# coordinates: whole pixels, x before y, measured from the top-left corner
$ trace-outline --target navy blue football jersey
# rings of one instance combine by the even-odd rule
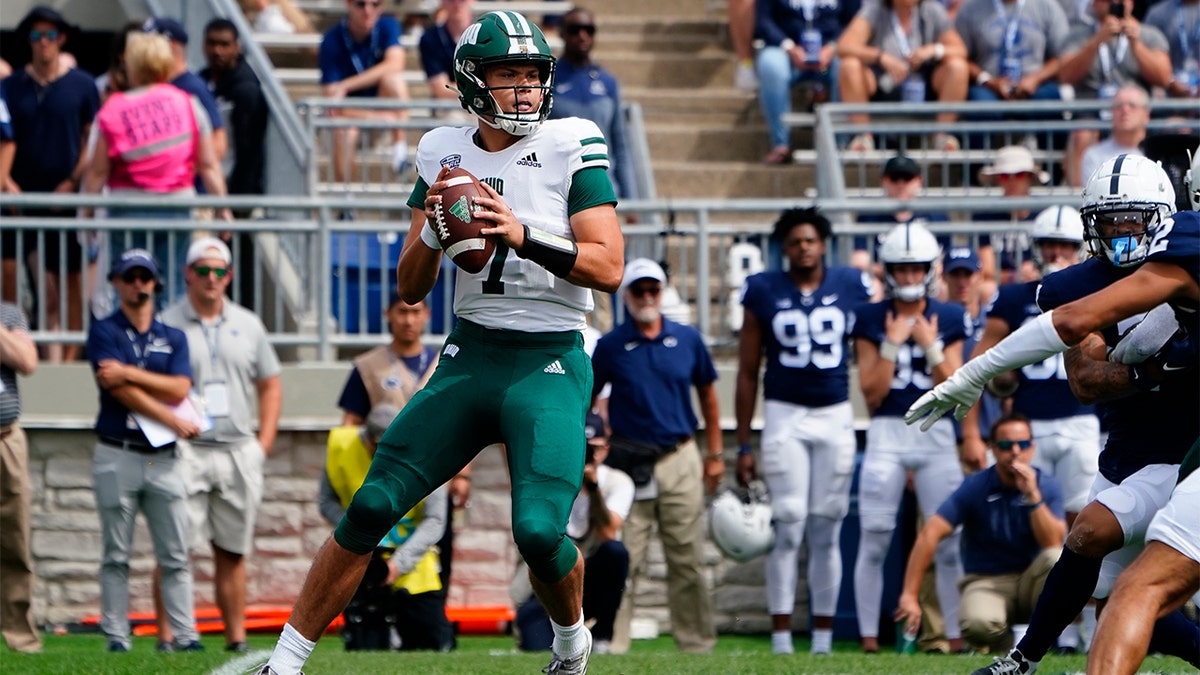
[[[1183,211],[1177,213],[1160,228],[1151,244],[1147,260],[1157,262],[1177,265],[1183,269],[1194,279],[1200,280],[1200,213],[1193,211]],[[1178,322],[1192,341],[1194,347],[1200,345],[1200,314],[1195,306],[1177,304],[1173,304]]]
[[[1017,370],[1019,386],[1012,398],[1013,410],[1031,419],[1049,420],[1094,413],[1094,406],[1080,404],[1071,392],[1065,368],[1063,354],[1057,354],[1038,363],[1025,366]],[[1034,319],[1042,313],[1036,302],[1038,282],[1009,284],[1001,287],[988,312],[988,317],[1002,320],[1012,332],[1025,323]]]
[[[766,272],[750,276],[743,287],[741,302],[746,311],[754,315],[760,325],[766,356],[766,366],[763,383],[764,398],[812,407],[828,406],[848,400],[849,333],[853,325],[855,308],[869,299],[870,278],[865,272],[849,267],[826,268],[821,285],[811,293],[801,293],[787,272]]]
[[[933,388],[934,383],[930,368],[925,361],[923,350],[911,338],[899,348],[890,391],[873,415],[878,416],[903,417],[911,405],[923,394]],[[939,337],[946,347],[963,341],[971,331],[971,318],[962,306],[940,302],[929,299],[923,315],[928,319],[937,314]],[[855,312],[856,316],[851,335],[856,338],[863,338],[879,345],[886,339],[886,314],[893,310],[893,301],[889,300],[862,305]]]
[[[1200,433],[1200,417],[1195,413],[1200,407],[1200,389],[1192,382],[1184,384],[1181,379],[1166,382],[1158,391],[1146,392],[1096,405],[1103,427],[1108,430],[1109,436],[1099,459],[1100,473],[1108,480],[1118,483],[1149,464],[1178,464]],[[1101,258],[1091,258],[1083,262],[1047,276],[1042,280],[1037,299],[1040,309],[1046,311],[1093,293],[1132,273],[1135,268],[1117,268]],[[1105,329],[1102,333],[1107,344],[1111,347],[1117,343],[1122,332],[1135,325],[1135,320]]]

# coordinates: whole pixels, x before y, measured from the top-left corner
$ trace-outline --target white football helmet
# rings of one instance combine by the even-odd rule
[[[880,249],[880,258],[884,265],[885,279],[889,296],[907,302],[915,302],[927,296],[933,288],[935,281],[934,262],[940,257],[941,248],[933,234],[921,224],[914,222],[899,225],[888,232]],[[905,263],[926,264],[927,272],[922,283],[901,287],[892,275],[892,266]]]
[[[727,489],[714,499],[709,509],[709,530],[712,540],[725,556],[740,562],[745,562],[769,552],[774,547],[774,534],[771,509],[765,488],[760,481],[754,481],[746,490]]]
[[[1105,257],[1114,265],[1120,267],[1135,266],[1144,261],[1155,232],[1167,218],[1175,212],[1175,193],[1169,177],[1158,163],[1144,157],[1122,154],[1105,161],[1090,178],[1083,191],[1083,206],[1081,213],[1084,226],[1084,238],[1092,255]],[[1131,231],[1127,229],[1104,236],[1100,226],[1119,226],[1130,223],[1140,227]]]
[[[1198,147],[1192,156],[1190,168],[1185,175],[1184,182],[1185,189],[1187,190],[1192,210],[1200,211],[1200,147]]]
[[[1084,236],[1081,214],[1074,207],[1063,205],[1055,205],[1045,209],[1037,215],[1030,233],[1032,256],[1039,269],[1045,274],[1058,270],[1048,269],[1039,241],[1064,241],[1074,243],[1082,253]]]

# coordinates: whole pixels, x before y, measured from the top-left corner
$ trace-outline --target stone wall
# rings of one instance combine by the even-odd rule
[[[37,577],[33,610],[39,624],[51,626],[79,621],[85,616],[99,613],[98,571],[101,551],[100,529],[91,484],[91,453],[95,436],[88,430],[28,429],[33,490],[32,543]],[[265,498],[258,518],[254,552],[249,564],[248,603],[290,605],[294,601],[314,553],[332,531],[316,508],[317,481],[324,464],[325,432],[284,431],[265,467]],[[516,554],[510,532],[511,514],[506,474],[501,453],[491,448],[480,455],[473,468],[473,489],[469,508],[455,519],[457,537],[449,605],[510,605],[508,586]],[[705,552],[716,605],[718,630],[725,632],[766,632],[769,628],[763,585],[763,558],[743,565],[729,564],[710,543]],[[669,632],[661,548],[653,547],[648,577],[640,581],[636,617],[655,620],[661,632]],[[132,610],[152,610],[150,579],[154,564],[151,542],[143,518],[139,515],[131,571]],[[208,551],[198,551],[195,561],[197,606],[213,605],[212,564]],[[805,627],[808,611],[801,605],[796,611],[796,627]]]

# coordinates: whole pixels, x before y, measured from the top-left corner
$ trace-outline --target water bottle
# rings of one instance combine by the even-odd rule
[[[908,76],[902,85],[902,100],[911,103],[921,103],[925,102],[926,96],[925,82],[919,73]]]
[[[918,634],[917,626],[915,624],[910,631],[907,626],[907,622],[901,622],[896,625],[897,636],[896,641],[896,649],[897,653],[907,655],[916,653],[916,642]]]
[[[807,63],[815,63],[819,62],[822,45],[822,37],[820,31],[812,28],[801,31],[801,45],[805,51]]]

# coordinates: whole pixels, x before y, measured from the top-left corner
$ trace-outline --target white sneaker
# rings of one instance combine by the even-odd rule
[[[612,651],[611,642],[607,640],[601,640],[594,642],[592,652],[598,654],[610,654]]]
[[[593,643],[590,631],[585,626],[583,630],[586,637],[586,645],[584,651],[579,655],[565,659],[554,653],[550,664],[546,667],[541,672],[546,675],[585,675]]]
[[[1031,675],[1037,671],[1038,662],[1027,660],[1023,654],[1017,649],[1013,649],[1008,655],[1002,658],[996,657],[992,664],[986,667],[975,670],[971,675]]]
[[[752,61],[739,61],[736,67],[735,76],[735,87],[739,90],[745,92],[752,92],[757,90],[759,85],[758,79]]]

